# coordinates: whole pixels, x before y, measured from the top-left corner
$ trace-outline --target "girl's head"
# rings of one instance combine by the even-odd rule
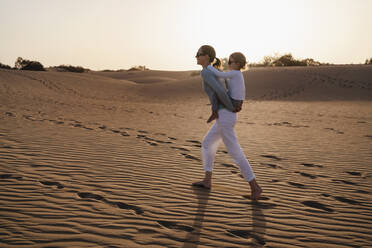
[[[222,71],[222,64],[220,59],[219,58],[215,58],[215,62],[211,65],[214,67],[218,70]]]
[[[214,61],[216,54],[216,53],[213,47],[208,45],[204,45],[200,47],[196,55],[197,60],[197,64],[201,65],[203,66],[208,65]]]
[[[245,56],[241,53],[239,52],[235,52],[230,55],[228,63],[231,69],[236,70],[238,70],[245,69],[246,65],[246,60]]]

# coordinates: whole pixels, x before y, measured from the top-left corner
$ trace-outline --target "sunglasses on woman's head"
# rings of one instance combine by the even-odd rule
[[[207,54],[201,53],[198,52],[195,57],[198,57],[206,55]]]

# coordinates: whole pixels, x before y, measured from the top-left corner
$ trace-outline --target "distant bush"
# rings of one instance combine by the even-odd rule
[[[0,63],[0,68],[5,69],[12,69],[10,66]]]
[[[372,56],[370,59],[366,59],[365,64],[368,65],[372,64]]]
[[[65,65],[61,65],[53,67],[59,71],[64,72],[71,72],[82,73],[90,70],[85,68],[84,68],[80,66]]]
[[[292,55],[292,54],[288,53],[281,56],[277,54],[276,54],[272,56],[266,56],[264,57],[262,62],[258,63],[253,63],[249,64],[249,66],[253,67],[257,67],[278,66],[319,66],[323,64],[311,58],[307,58],[302,60],[295,59]]]
[[[15,68],[20,70],[24,70],[41,71],[45,71],[44,67],[43,66],[40,62],[36,61],[32,61],[24,59],[20,57],[18,57],[15,63]]]
[[[128,71],[145,71],[150,69],[145,67],[147,66],[135,66],[131,67]]]

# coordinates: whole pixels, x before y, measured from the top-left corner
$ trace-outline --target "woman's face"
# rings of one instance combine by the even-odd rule
[[[197,53],[196,57],[197,61],[197,64],[202,65],[204,65],[208,63],[209,61],[209,56],[204,53],[203,52],[201,48],[200,48]]]

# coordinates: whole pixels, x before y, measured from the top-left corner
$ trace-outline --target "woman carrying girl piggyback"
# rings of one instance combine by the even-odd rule
[[[193,183],[192,185],[207,188],[211,188],[212,180],[212,173],[214,160],[219,144],[223,141],[230,156],[239,167],[244,178],[249,183],[251,190],[251,200],[257,200],[263,191],[256,181],[254,173],[239,144],[234,129],[237,119],[237,114],[241,109],[242,103],[245,98],[245,88],[244,79],[241,70],[246,66],[246,59],[242,53],[234,53],[229,56],[229,66],[232,71],[226,72],[219,71],[210,65],[215,60],[215,52],[212,46],[204,45],[199,50],[196,57],[197,63],[203,67],[201,74],[203,81],[203,87],[208,95],[212,105],[212,114],[208,121],[216,120],[204,138],[202,144],[202,151],[203,165],[205,172],[205,176],[202,181]],[[215,76],[229,79],[227,83],[228,92],[226,93],[223,87],[217,81]]]

